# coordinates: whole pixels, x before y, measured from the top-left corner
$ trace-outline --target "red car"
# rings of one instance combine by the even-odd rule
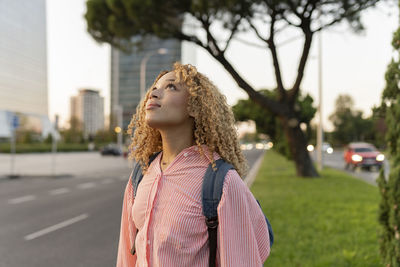
[[[364,143],[358,142],[360,143],[350,143],[346,148],[344,152],[344,159],[346,163],[346,168],[350,168],[354,170],[357,167],[365,167],[369,169],[373,167],[381,168],[385,157],[380,151],[378,151],[374,145],[368,143]]]

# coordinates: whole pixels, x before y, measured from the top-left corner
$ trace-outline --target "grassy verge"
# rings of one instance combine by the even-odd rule
[[[266,266],[380,266],[379,250],[377,234],[378,230],[377,213],[379,201],[379,193],[377,188],[354,178],[342,172],[331,169],[324,170],[321,174],[321,178],[313,179],[296,177],[293,163],[272,151],[268,151],[255,181],[251,189],[255,196],[260,202],[273,227],[275,239],[271,254],[265,265]]]

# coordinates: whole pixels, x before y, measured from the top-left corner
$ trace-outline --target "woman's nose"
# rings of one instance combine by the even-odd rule
[[[156,93],[157,90],[153,90],[150,95],[150,98],[159,98],[159,97]]]
[[[158,98],[162,97],[160,95],[161,93],[159,89],[155,89],[154,91],[153,89],[150,95],[150,98]]]

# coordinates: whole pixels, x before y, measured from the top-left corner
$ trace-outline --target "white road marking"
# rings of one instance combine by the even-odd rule
[[[101,184],[109,184],[115,182],[111,179],[106,179],[102,181],[101,180]]]
[[[36,199],[36,196],[32,195],[29,195],[21,197],[8,200],[8,203],[11,204],[18,204],[24,202],[30,201]]]
[[[57,224],[41,230],[34,233],[28,235],[23,238],[28,241],[44,235],[52,232],[57,230],[75,223],[85,219],[89,217],[89,215],[87,214],[83,214],[78,216],[62,222]]]
[[[58,188],[60,189],[55,189],[50,191],[50,194],[53,195],[57,195],[66,193],[70,192],[70,189],[66,188]]]
[[[93,182],[89,182],[87,183],[83,183],[76,186],[80,189],[87,189],[95,187],[97,185]]]

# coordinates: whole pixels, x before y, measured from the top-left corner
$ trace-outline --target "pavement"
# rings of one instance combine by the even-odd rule
[[[51,153],[38,153],[16,154],[14,160],[14,167],[12,170],[12,155],[8,154],[0,153],[0,179],[8,178],[11,175],[15,177],[53,177],[57,178],[66,177],[80,177],[102,175],[105,173],[112,173],[116,171],[124,170],[129,171],[133,164],[133,161],[121,157],[109,156],[103,156],[98,152],[59,152],[54,155]]]
[[[250,188],[256,177],[266,152],[265,150],[262,154],[260,154],[255,162],[252,166],[247,175],[245,178],[244,182],[246,183],[247,187],[249,187]]]
[[[12,160],[12,155],[8,154],[0,153],[0,179],[19,178],[54,178],[83,177],[94,177],[97,175],[102,177],[123,171],[128,174],[132,168],[135,161],[124,158],[112,156],[103,156],[98,152],[59,152],[55,155],[48,153],[36,153],[16,154]],[[246,184],[250,187],[254,180],[261,164],[265,150],[254,150],[245,152],[250,168],[245,180]],[[14,167],[10,166],[13,159],[14,161]]]

